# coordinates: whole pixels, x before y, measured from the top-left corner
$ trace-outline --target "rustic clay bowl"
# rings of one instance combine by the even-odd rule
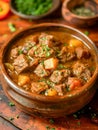
[[[91,26],[97,23],[98,21],[98,4],[96,0],[65,0],[62,6],[62,15],[65,20],[72,24],[73,24],[77,26],[84,27]],[[71,10],[75,7],[77,6],[81,6],[79,5],[84,5],[84,7],[90,8],[94,13],[95,11],[95,15],[93,16],[87,16],[83,17],[85,16],[80,16],[73,13],[72,12]]]
[[[10,0],[10,7],[12,12],[22,18],[27,19],[31,19],[35,20],[40,19],[49,15],[55,11],[59,6],[60,4],[60,0],[53,0],[53,5],[51,9],[47,12],[41,15],[36,16],[34,15],[26,15],[19,12],[15,9],[15,1],[14,0]]]
[[[17,33],[8,41],[7,42],[2,51],[1,58],[1,67],[2,73],[6,82],[8,85],[3,86],[3,88],[8,97],[23,111],[32,115],[35,115],[47,117],[53,117],[55,118],[67,115],[75,112],[83,107],[90,102],[95,93],[97,88],[94,84],[96,80],[98,73],[98,51],[94,44],[89,38],[79,31],[71,27],[65,25],[52,23],[45,23],[37,25],[36,25],[32,27],[25,29]],[[21,38],[30,34],[33,34],[34,32],[38,32],[41,31],[63,31],[68,33],[76,37],[78,37],[83,41],[84,41],[94,54],[94,58],[96,63],[95,68],[96,68],[94,73],[92,77],[89,82],[84,85],[80,90],[76,90],[72,92],[70,92],[63,96],[54,96],[54,97],[35,94],[29,93],[31,92],[26,92],[25,90],[21,89],[12,81],[7,72],[4,65],[6,57],[8,54],[8,49],[12,46],[10,45],[15,44],[15,41],[21,39]]]

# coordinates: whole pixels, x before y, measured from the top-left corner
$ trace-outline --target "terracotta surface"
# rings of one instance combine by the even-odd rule
[[[69,115],[69,116],[57,119],[45,119],[38,117],[34,117],[26,114],[21,111],[15,106],[9,106],[9,104],[10,100],[6,97],[4,91],[3,91],[1,86],[6,84],[3,79],[1,73],[0,74],[0,78],[2,85],[0,85],[0,129],[3,130],[45,130],[97,130],[98,128],[98,100],[97,102],[98,96],[98,90],[91,102],[84,108],[80,111],[76,113],[78,113],[78,118],[77,120],[76,115]],[[11,37],[14,33],[13,33],[9,30],[8,23],[13,23],[16,27],[17,31],[26,27],[32,26],[35,24],[46,22],[53,22],[67,24],[68,26],[68,24],[61,16],[60,10],[59,8],[56,14],[54,13],[49,17],[36,21],[32,21],[20,19],[20,18],[12,14],[11,15],[9,18],[2,21],[0,21],[0,50],[1,50],[3,45],[4,45],[6,40]],[[88,28],[77,28],[83,32],[87,31],[89,32],[89,36],[98,48],[98,25],[96,25],[96,26]],[[96,84],[98,87],[98,80],[97,78]],[[76,28],[78,27],[73,26]],[[72,26],[71,24],[70,26]]]

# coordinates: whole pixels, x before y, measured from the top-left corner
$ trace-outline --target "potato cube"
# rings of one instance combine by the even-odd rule
[[[30,79],[29,76],[25,75],[19,75],[18,78],[18,85],[21,86],[25,85],[29,83],[30,83]]]
[[[55,69],[57,67],[58,63],[58,59],[55,58],[51,58],[44,61],[45,70],[46,69]]]
[[[69,42],[69,46],[72,47],[77,47],[82,46],[83,43],[79,40],[77,39],[71,39]]]

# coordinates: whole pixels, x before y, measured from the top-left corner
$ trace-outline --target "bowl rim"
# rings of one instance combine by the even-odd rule
[[[88,20],[94,19],[98,17],[98,14],[97,14],[93,16],[84,17],[84,16],[77,15],[71,12],[69,8],[67,6],[68,3],[72,1],[70,0],[66,0],[63,2],[62,9],[62,15],[65,16],[65,11],[69,12],[72,17],[76,17],[77,19]]]
[[[28,19],[32,19],[36,20],[47,16],[51,14],[53,12],[59,7],[61,2],[59,1],[61,0],[53,0],[53,4],[51,8],[45,13],[41,15],[26,15],[19,12],[14,8],[13,3],[14,0],[10,0],[10,8],[13,13],[21,17],[21,18]]]
[[[95,84],[93,83],[97,77],[98,73],[98,64],[97,64],[96,65],[96,69],[92,77],[89,81],[89,82],[84,85],[81,89],[77,90],[74,90],[76,91],[72,93],[71,91],[71,94],[66,94],[62,96],[48,96],[37,94],[33,94],[24,90],[19,87],[18,86],[17,84],[12,81],[12,80],[8,75],[3,63],[4,55],[6,51],[6,49],[10,44],[11,41],[20,34],[24,31],[30,30],[31,29],[35,29],[41,27],[58,27],[65,28],[71,30],[73,30],[81,35],[87,39],[90,43],[94,49],[96,56],[97,62],[98,63],[98,50],[94,43],[84,34],[80,31],[74,28],[67,25],[55,23],[41,23],[43,24],[38,24],[31,27],[28,27],[15,33],[6,43],[3,47],[1,54],[1,71],[5,79],[12,89],[18,93],[24,96],[25,97],[35,100],[46,102],[57,102],[61,101],[72,100],[74,98],[79,97],[77,96],[82,95],[88,91],[92,86],[92,85],[90,87],[90,83],[91,84]],[[53,99],[55,100],[52,100]]]

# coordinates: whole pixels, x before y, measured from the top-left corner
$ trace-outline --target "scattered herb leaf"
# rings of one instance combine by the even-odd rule
[[[50,130],[50,127],[48,126],[46,126],[46,130]]]
[[[86,31],[83,33],[88,36],[90,34],[88,33],[90,32]]]
[[[55,130],[55,128],[51,128],[51,130]]]
[[[79,121],[78,120],[77,125],[80,126],[81,122]]]
[[[18,53],[19,55],[23,53],[23,50],[18,50]]]
[[[9,106],[15,106],[15,104],[13,102],[9,102]]]
[[[78,119],[78,115],[77,114],[73,114],[73,117],[76,119]]]
[[[51,119],[48,121],[52,124],[55,122],[53,121],[55,120]]]
[[[16,30],[16,28],[14,24],[12,23],[8,23],[8,26],[11,32],[15,32]]]

